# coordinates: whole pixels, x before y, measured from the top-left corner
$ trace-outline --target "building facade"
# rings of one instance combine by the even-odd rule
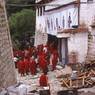
[[[88,48],[92,47],[87,45],[89,44],[88,34],[93,31],[91,27],[91,24],[93,20],[94,16],[95,7],[94,0],[49,0],[43,1],[45,0],[41,0],[36,3],[41,5],[37,7],[36,12],[36,29],[37,29],[35,37],[36,37],[36,43],[37,41],[39,43],[35,45],[41,44],[39,41],[43,42],[41,43],[46,43],[50,41],[52,43],[54,40],[56,44],[57,43],[58,50],[60,55],[60,61],[65,64],[68,63],[72,63],[72,61],[80,62],[81,63],[85,61],[88,52]],[[75,54],[76,60],[73,60],[72,57],[72,53]],[[43,39],[43,35],[45,40],[40,40]],[[38,33],[38,37],[37,39],[37,35]],[[41,35],[42,33],[42,36],[39,36]],[[39,34],[40,32],[40,35]]]
[[[95,26],[94,28],[95,24],[95,11],[94,13],[95,9],[95,0],[81,0],[80,9],[80,22],[85,22],[88,28],[89,28],[88,43],[88,49],[86,59],[87,62],[93,60],[95,63]]]
[[[6,15],[5,4],[4,0],[0,0],[0,91],[2,87],[6,87],[5,88],[16,83],[15,68],[13,60],[12,45],[11,41],[10,36],[8,25],[7,16]]]

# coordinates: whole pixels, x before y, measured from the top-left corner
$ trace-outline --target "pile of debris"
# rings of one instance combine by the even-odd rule
[[[88,61],[84,64],[85,68],[85,70],[89,70],[94,69],[95,71],[95,58],[94,60],[90,60]]]
[[[91,67],[86,64],[82,67],[81,66],[79,70],[79,68],[75,71],[73,71],[71,75],[63,75],[56,77],[62,80],[59,82],[61,82],[63,87],[70,88],[79,88],[90,87],[95,86],[95,68],[92,68],[92,65]]]

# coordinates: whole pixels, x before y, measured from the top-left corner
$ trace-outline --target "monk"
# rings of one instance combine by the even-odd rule
[[[18,72],[22,75],[20,76],[24,76],[25,72],[25,65],[23,61],[23,59],[20,59],[18,63],[17,64]]]
[[[47,72],[45,72],[40,76],[39,83],[41,87],[48,87],[49,87],[49,88],[48,88],[45,90],[41,90],[39,91],[39,95],[51,95],[50,91],[50,84],[49,86],[48,79]]]
[[[29,62],[28,58],[24,58],[23,63],[24,61],[25,67],[25,72],[27,76],[29,73]]]
[[[52,52],[52,68],[53,72],[56,68],[56,67],[58,60],[58,56],[59,58],[57,50],[55,48]]]
[[[34,57],[31,57],[30,60],[29,65],[31,74],[34,75],[36,74],[36,66],[37,68],[36,63]]]
[[[44,72],[40,77],[39,82],[40,86],[41,86],[43,87],[48,86],[48,81],[47,72]]]
[[[39,65],[40,69],[44,72],[47,72],[48,70],[46,57],[45,52],[44,54],[43,50],[39,56]]]

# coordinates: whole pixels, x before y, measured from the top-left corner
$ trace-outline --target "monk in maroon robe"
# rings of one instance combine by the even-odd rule
[[[44,52],[41,52],[40,56],[39,54],[39,65],[40,69],[44,72],[47,72],[48,70],[47,64],[46,55]]]
[[[25,72],[25,65],[22,59],[18,61],[20,62],[17,63],[18,72],[22,75],[20,76],[24,76]]]
[[[55,48],[52,52],[52,70],[55,70],[56,68],[56,67],[58,60],[58,53],[56,49]]]
[[[45,73],[41,75],[39,81],[40,86],[45,87],[43,86],[48,86],[48,78],[46,74],[48,73]]]
[[[31,74],[34,75],[36,74],[36,66],[37,68],[36,63],[33,57],[32,58],[31,56],[29,65]]]
[[[25,70],[25,71],[28,76],[29,70],[29,60],[26,58],[24,58]]]

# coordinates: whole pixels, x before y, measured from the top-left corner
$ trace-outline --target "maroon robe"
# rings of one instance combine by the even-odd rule
[[[48,86],[48,77],[47,76],[43,74],[43,75],[40,76],[40,78],[39,82],[40,86],[44,86],[42,87],[47,86]]]
[[[53,56],[52,61],[52,70],[55,70],[56,68],[56,67],[58,60],[58,54],[57,50],[54,50],[52,53]]]
[[[36,63],[34,59],[30,59],[30,65],[29,63],[30,67],[30,71],[32,75],[35,75],[36,73]]]
[[[29,60],[25,58],[24,58],[25,70],[26,74],[28,74],[29,70]]]
[[[24,60],[20,60],[17,64],[18,72],[22,75],[26,74],[25,73],[25,65],[23,61]]]
[[[47,68],[47,61],[45,57],[46,57],[45,53],[43,51],[39,56],[39,65],[40,69],[44,72],[46,72]]]

